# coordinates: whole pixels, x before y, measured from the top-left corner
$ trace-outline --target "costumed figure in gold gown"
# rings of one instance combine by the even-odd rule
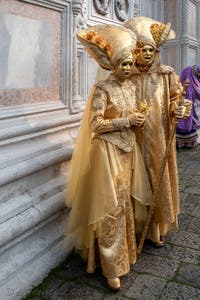
[[[159,52],[157,48],[168,40],[174,38],[175,34],[171,27],[170,23],[164,24],[148,18],[139,16],[131,19],[124,23],[125,27],[133,31],[137,37],[137,50],[138,54],[136,62],[133,68],[131,79],[133,84],[136,88],[136,100],[139,104],[141,101],[145,101],[149,108],[149,113],[146,118],[143,128],[136,131],[137,140],[144,160],[153,193],[155,192],[157,184],[159,180],[160,170],[167,146],[169,142],[170,133],[172,129],[174,118],[181,119],[189,116],[191,108],[191,102],[184,98],[181,106],[179,102],[182,96],[182,86],[173,68],[162,64],[161,65]],[[177,216],[179,212],[179,201],[178,178],[176,157],[175,138],[174,137],[162,179],[162,182],[158,196],[155,209],[151,221],[148,233],[148,238],[157,246],[164,246],[164,237],[169,231],[178,229]]]
[[[120,288],[120,281],[119,277],[128,273],[130,269],[130,264],[136,263],[137,255],[135,220],[138,225],[146,219],[146,208],[151,205],[152,193],[141,154],[135,140],[135,127],[143,126],[148,108],[144,106],[137,107],[135,99],[135,87],[129,79],[134,61],[132,52],[136,44],[135,34],[127,29],[111,25],[96,25],[81,31],[77,34],[78,38],[88,52],[102,67],[111,71],[111,75],[106,79],[95,84],[89,96],[77,140],[70,167],[68,189],[66,200],[67,205],[72,208],[70,214],[66,233],[76,233],[76,247],[80,252],[81,256],[87,258],[87,272],[94,273],[98,260],[110,288],[116,290]]]

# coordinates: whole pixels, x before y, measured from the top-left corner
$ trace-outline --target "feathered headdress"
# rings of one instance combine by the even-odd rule
[[[129,29],[135,33],[137,37],[137,46],[138,48],[142,48],[145,44],[149,44],[156,48],[160,47],[162,44],[171,39],[175,38],[175,33],[171,28],[171,23],[169,23],[165,24],[149,18],[140,16],[136,16],[129,20],[124,23],[124,27]]]
[[[94,26],[91,26],[77,33],[77,37],[84,47],[88,52],[97,62],[101,66],[105,69],[112,70],[117,63],[126,56],[133,52],[136,45],[136,35],[130,30],[121,26],[109,25],[98,25]]]

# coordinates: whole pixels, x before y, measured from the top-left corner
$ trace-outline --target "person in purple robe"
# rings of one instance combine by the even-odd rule
[[[197,109],[197,105],[200,100],[200,67],[195,65],[191,66],[189,66],[184,69],[181,74],[180,79],[181,83],[184,84],[184,82],[188,79],[189,79],[189,83],[188,87],[186,91],[186,97],[187,99],[192,101],[192,108],[191,115],[186,119],[180,120],[177,126],[176,136],[177,148],[187,147],[190,148],[194,147],[198,145],[198,135],[197,131],[200,127],[200,114],[198,117]]]

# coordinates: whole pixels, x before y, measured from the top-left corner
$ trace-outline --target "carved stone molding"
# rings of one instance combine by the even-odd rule
[[[123,22],[124,21],[128,18],[129,2],[129,0],[115,0],[113,1],[112,2],[112,7],[114,7],[114,9],[117,19]],[[110,0],[93,0],[93,2],[96,12],[102,15],[107,15],[109,12],[109,6],[111,2]]]
[[[86,9],[87,5],[86,0],[81,1],[75,0],[72,3],[72,9],[74,17],[74,32],[75,32],[84,28],[87,27],[86,16]]]
[[[72,77],[71,73],[72,67],[72,63],[70,50],[72,45],[71,30],[71,8],[72,0],[21,0],[21,2],[23,2],[35,5],[39,7],[44,7],[52,10],[61,12],[62,16],[62,22],[61,26],[62,32],[62,47],[61,51],[62,55],[62,61],[61,65],[62,70],[61,81],[61,98],[64,104],[68,107],[70,104],[69,102],[72,96],[72,87],[71,89],[72,83],[71,85]],[[82,1],[81,0],[79,1],[73,1],[76,2],[80,2],[80,5],[82,5]]]
[[[21,0],[21,2],[29,3],[32,4],[36,5],[41,6],[55,10],[60,11],[62,12],[65,6],[68,6],[70,2],[70,0]]]
[[[108,13],[108,9],[110,1],[111,0],[93,0],[94,6],[97,12],[102,15],[107,15]]]
[[[114,5],[115,13],[117,17],[120,21],[125,21],[128,17],[129,4],[129,0],[115,0]]]
[[[73,23],[73,53],[72,74],[72,101],[70,104],[70,111],[71,113],[75,113],[84,109],[84,96],[86,95],[80,95],[80,84],[78,62],[78,50],[77,43],[76,32],[87,27],[86,11],[87,7],[87,1],[85,0],[74,0],[72,1]]]
[[[189,4],[187,0],[183,0],[182,3],[182,34],[183,36],[187,36],[188,34],[188,26],[189,20],[188,22],[189,18]]]
[[[133,15],[136,16],[138,16],[140,14],[139,5],[139,0],[135,0],[134,3],[133,7],[134,11]]]
[[[73,13],[75,16],[79,14],[81,12],[82,6],[82,1],[78,0],[72,0],[72,9]]]

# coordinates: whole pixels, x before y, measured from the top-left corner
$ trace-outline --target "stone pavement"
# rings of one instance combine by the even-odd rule
[[[146,243],[143,252],[140,256],[136,264],[132,266],[129,274],[121,278],[122,288],[119,292],[113,292],[107,288],[106,281],[98,269],[94,275],[86,274],[86,267],[82,260],[74,253],[61,265],[52,271],[42,284],[34,289],[25,299],[43,300],[92,299],[112,300],[125,299],[150,300],[160,299],[163,300],[196,300],[200,299],[200,145],[194,149],[182,149],[178,150],[178,163],[180,183],[181,211],[179,218],[180,227],[179,231],[171,233],[167,236],[166,246],[162,248],[156,249]]]

